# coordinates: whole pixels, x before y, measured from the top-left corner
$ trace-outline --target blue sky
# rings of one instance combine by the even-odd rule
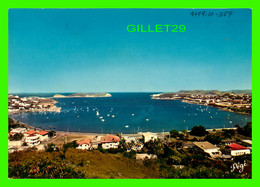
[[[213,17],[191,16],[192,9],[52,9],[9,9],[9,93],[22,92],[139,92],[168,92],[181,90],[206,89],[230,90],[235,89],[251,89],[251,9],[232,9],[233,14],[229,17]],[[154,25],[158,24],[185,25],[187,31],[175,33],[170,32],[154,33],[127,32],[126,27],[130,24]],[[226,10],[212,10],[215,14]]]

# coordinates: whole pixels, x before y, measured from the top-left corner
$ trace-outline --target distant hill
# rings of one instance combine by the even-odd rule
[[[226,93],[241,94],[252,94],[252,90],[230,90],[226,91],[212,90],[181,90],[178,92],[176,93],[181,93],[194,94],[192,93],[201,94],[217,94],[217,95]]]

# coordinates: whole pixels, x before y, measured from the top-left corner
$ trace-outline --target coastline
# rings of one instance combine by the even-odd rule
[[[61,112],[61,107],[54,106],[50,108],[46,108],[40,109],[32,108],[28,110],[8,110],[8,115],[13,114],[17,114],[25,112],[59,112],[57,113]]]
[[[71,135],[76,136],[74,135],[87,136],[103,136],[110,133],[106,133],[84,132],[68,131],[62,130],[55,130],[57,134],[64,135]],[[14,119],[10,117],[8,118],[10,118],[16,122],[20,124],[25,126],[26,128],[30,129],[43,130],[43,128],[40,128],[29,125],[22,122]],[[205,129],[208,131],[219,131],[224,129],[228,130],[229,129],[236,129],[236,127],[229,127],[225,128],[217,128]],[[121,135],[128,136],[134,136],[141,135],[143,133],[148,133],[146,132],[140,132],[136,133],[131,133],[123,134]],[[167,132],[168,131],[164,132],[152,132],[150,133],[154,133],[158,135],[167,135],[171,132]],[[187,131],[190,132],[190,130]],[[179,132],[181,132],[180,130]]]
[[[251,116],[252,116],[252,114],[244,112],[238,112],[234,111],[231,109],[229,109],[225,107],[221,107],[209,105],[198,103],[200,102],[190,101],[181,99],[169,98],[157,98],[152,95],[152,98],[150,99],[161,100],[181,100],[181,102],[190,104],[194,104],[204,106],[208,106],[213,108],[217,108],[223,111],[231,112],[244,115]],[[157,96],[161,94],[156,94]]]

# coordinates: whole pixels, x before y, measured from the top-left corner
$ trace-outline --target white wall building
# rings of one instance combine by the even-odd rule
[[[227,146],[230,152],[231,156],[238,156],[246,154],[250,154],[251,153],[250,149],[247,148],[238,144],[234,143],[231,144]]]
[[[213,158],[221,157],[222,153],[221,154],[220,148],[219,148],[212,144],[206,141],[202,141],[204,142],[193,142],[195,146],[196,146],[202,150],[206,153],[207,153]]]
[[[142,133],[142,135],[144,143],[151,141],[149,140],[155,141],[153,140],[158,139],[158,137],[156,133],[148,132],[144,133]]]
[[[119,144],[119,140],[120,141],[118,136],[111,135],[107,134],[106,136],[101,138],[101,145],[103,149],[109,149],[114,148],[114,149],[118,148]]]
[[[40,144],[40,135],[34,134],[32,134],[28,136],[26,138],[25,136],[25,141],[28,145],[29,146],[35,146]]]
[[[91,144],[89,139],[85,139],[81,141],[77,144],[79,144],[77,148],[78,149],[87,150],[91,149]]]

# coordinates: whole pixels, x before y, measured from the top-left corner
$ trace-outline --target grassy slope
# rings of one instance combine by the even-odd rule
[[[18,167],[28,168],[28,172],[24,174],[21,174],[22,170],[18,176],[18,177],[25,176],[22,178],[27,178],[27,173],[31,174],[30,173],[32,165],[35,169],[39,167],[40,172],[36,173],[32,173],[30,178],[53,178],[50,175],[54,178],[58,178],[51,174],[44,176],[38,173],[44,173],[49,168],[45,166],[47,162],[50,165],[63,165],[63,167],[72,168],[73,171],[80,172],[84,174],[84,178],[159,178],[159,174],[158,170],[145,167],[142,163],[140,163],[133,159],[124,158],[122,155],[104,154],[98,151],[86,151],[73,149],[69,149],[65,154],[65,158],[62,158],[62,154],[58,152],[51,152],[53,153],[43,152],[37,153],[36,151],[20,152],[14,153],[9,155],[9,178],[15,178],[14,171]],[[41,168],[42,165],[45,167]]]

